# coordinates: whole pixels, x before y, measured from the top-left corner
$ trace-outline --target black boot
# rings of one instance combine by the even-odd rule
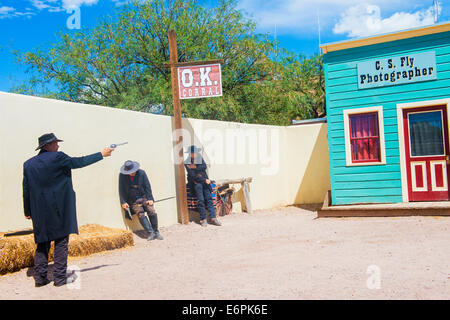
[[[149,221],[147,217],[143,217],[145,218],[140,218],[139,220],[141,224],[144,228],[150,234],[147,240],[153,240],[155,238],[155,234]]]
[[[159,240],[163,240],[163,238],[158,229],[158,219],[156,214],[152,215],[150,215],[149,218],[154,231],[155,231],[155,238]]]

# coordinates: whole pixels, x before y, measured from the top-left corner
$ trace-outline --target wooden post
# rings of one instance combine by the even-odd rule
[[[172,89],[175,130],[181,133],[182,126],[181,109],[181,104],[179,96],[178,77],[178,71],[176,65],[178,62],[177,43],[177,39],[175,30],[170,30],[168,35],[169,39],[170,60],[171,68]],[[178,158],[174,159],[180,163],[176,163],[177,203],[178,208],[181,218],[181,223],[185,225],[189,223],[189,215],[187,205],[187,199],[185,179],[185,172],[183,160],[183,148],[179,148]],[[176,146],[183,146],[183,138],[180,133]]]
[[[247,179],[245,179],[243,183],[243,188],[245,203],[246,209],[249,214],[253,213],[252,208],[250,197],[249,187],[249,183]]]

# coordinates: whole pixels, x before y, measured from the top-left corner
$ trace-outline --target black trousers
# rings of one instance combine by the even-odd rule
[[[54,249],[54,267],[53,276],[55,284],[60,284],[65,283],[67,275],[67,268],[68,248],[69,236],[67,236],[62,238],[54,240],[55,244]],[[47,278],[48,266],[48,259],[51,241],[47,241],[49,242],[38,243],[35,254],[34,261],[35,279],[36,283],[40,283],[44,282]]]

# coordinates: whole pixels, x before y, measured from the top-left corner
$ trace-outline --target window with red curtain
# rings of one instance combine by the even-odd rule
[[[377,111],[372,113],[357,114],[349,115],[350,127],[350,137],[352,157],[352,163],[377,162],[381,162],[380,149],[379,129],[378,122],[378,115]]]

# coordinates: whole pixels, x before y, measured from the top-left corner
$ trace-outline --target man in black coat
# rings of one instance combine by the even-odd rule
[[[215,208],[212,199],[212,190],[211,183],[206,172],[207,167],[200,153],[201,149],[191,145],[186,152],[190,154],[185,162],[185,167],[187,172],[188,188],[194,190],[198,201],[198,207],[200,215],[200,222],[201,226],[205,227],[207,226],[206,217],[206,208],[208,209],[211,223],[220,227],[221,224],[217,218],[216,219]]]
[[[139,163],[134,161],[129,160],[124,163],[120,170],[119,179],[119,193],[122,209],[127,210],[131,208],[132,214],[137,214],[140,222],[143,227],[149,234],[148,240],[155,240],[153,239],[164,240],[158,229],[158,221],[157,214],[154,207],[154,198],[153,198],[151,186],[145,171],[141,169]],[[148,219],[146,213],[147,211]]]
[[[41,135],[38,140],[39,145],[36,150],[40,150],[39,154],[24,162],[23,179],[23,200],[25,217],[32,220],[35,241],[37,245],[34,261],[35,269],[35,286],[39,287],[50,283],[47,277],[48,257],[51,241],[55,241],[54,256],[54,285],[59,287],[75,279],[67,278],[67,263],[69,235],[74,233],[78,234],[78,228],[76,212],[76,199],[72,184],[71,169],[81,168],[92,164],[110,155],[113,149],[106,148],[100,152],[82,157],[71,157],[62,152],[58,152],[59,147],[58,142],[62,142],[52,133]]]

